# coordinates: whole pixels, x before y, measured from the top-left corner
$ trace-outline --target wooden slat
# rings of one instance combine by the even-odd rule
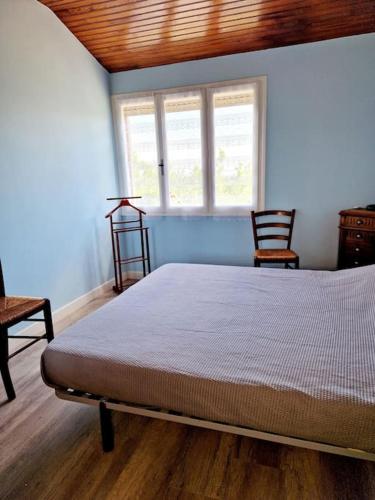
[[[259,241],[264,240],[281,240],[288,241],[288,236],[279,234],[267,234],[269,235],[264,235],[258,236],[258,239]]]
[[[254,16],[258,18],[265,11],[259,6],[250,6],[246,0],[233,0],[232,3],[224,6],[208,6],[197,8],[196,4],[186,5],[161,12],[152,12],[145,14],[132,13],[131,15],[124,13],[120,13],[113,18],[107,18],[103,17],[98,21],[94,23],[88,23],[81,20],[76,23],[72,20],[67,23],[71,29],[81,33],[89,31],[94,24],[96,29],[116,27],[115,26],[128,24],[142,26],[147,26],[151,24],[157,24],[161,25],[165,22],[169,26],[174,26],[180,22],[189,20],[193,21],[206,15],[211,17],[207,24],[217,25],[226,14],[235,14],[238,19]],[[299,5],[302,5],[302,0],[298,0]],[[274,0],[266,0],[269,2]]]
[[[182,61],[315,41],[375,31],[375,0],[370,0],[138,0],[39,0],[51,8],[78,38],[110,72],[172,63]]]
[[[275,228],[283,228],[288,229],[290,228],[290,224],[286,223],[276,222],[268,222],[270,223],[266,223],[256,224],[256,229]]]
[[[280,20],[278,27],[271,21],[265,26],[257,26],[258,23],[252,24],[247,23],[239,24],[232,24],[231,20],[221,26],[221,33],[213,32],[210,37],[210,44],[218,40],[233,40],[240,36],[250,37],[256,39],[264,35],[265,36],[277,35],[283,31],[294,32],[302,31],[306,28],[297,20],[286,20]],[[97,56],[115,52],[129,51],[134,48],[147,47],[153,48],[160,39],[160,34],[147,37],[132,37],[128,40],[117,43],[113,41],[98,45],[86,44],[91,50],[95,50]],[[183,31],[171,32],[166,39],[162,41],[164,47],[171,45],[176,48],[185,43],[197,42],[199,37],[206,38],[206,29],[197,29],[197,31]],[[324,25],[332,26],[333,22],[337,23],[340,19],[346,23],[346,18],[342,16],[338,17],[334,12],[328,14],[328,10],[324,20]],[[362,21],[367,20],[367,14],[360,18]],[[310,22],[314,23],[314,17]],[[356,18],[357,22],[360,19]],[[321,28],[322,30],[323,22]]]
[[[229,30],[233,27],[238,26],[242,26],[255,27],[260,25],[258,16],[238,16],[236,10],[226,11],[227,14],[220,17],[220,21],[215,24],[207,24],[207,19],[196,19],[196,15],[190,19],[186,18],[180,22],[176,20],[171,27],[169,27],[166,34],[170,38],[176,34],[186,34],[193,32],[201,31],[207,33],[208,29],[211,32],[219,32]],[[116,38],[120,38],[126,35],[131,35],[131,40],[145,38],[155,35],[160,35],[161,28],[159,23],[151,23],[146,27],[138,24],[134,24],[125,31],[103,32],[99,40],[95,35],[86,36],[82,33],[81,40],[87,42],[93,40],[99,44],[109,43]],[[288,16],[288,11],[276,11],[277,16],[277,20],[268,17],[266,12],[263,13],[263,20],[260,27],[264,27],[278,25],[282,23],[285,18],[285,22],[295,22],[295,19]],[[300,6],[297,12],[303,13],[303,6]]]
[[[240,53],[250,51],[245,47],[229,47],[223,52],[223,48],[210,50],[203,52],[186,53],[182,54],[169,55],[167,59],[161,55],[152,57],[148,59],[139,57],[133,58],[126,58],[122,61],[112,62],[109,60],[104,60],[98,59],[103,65],[109,67],[111,72],[124,71],[124,67],[128,70],[132,70],[137,69],[189,61],[194,60],[206,59],[206,58]],[[269,42],[263,41],[258,44],[253,50],[263,50],[269,48]],[[298,39],[294,40],[290,39],[284,44],[289,46],[302,43],[306,43],[310,40],[305,40],[302,42]],[[332,31],[320,35],[319,40],[328,40],[333,38]],[[351,36],[359,33],[359,31],[347,29],[345,36]],[[316,37],[311,36],[310,41],[317,41]],[[362,29],[360,33],[366,33]]]
[[[306,3],[302,0],[293,0],[287,8],[283,3],[285,0],[266,0],[251,3],[247,0],[234,0],[223,2],[219,5],[213,4],[207,0],[203,1],[188,2],[175,8],[170,7],[170,9],[163,12],[157,11],[154,8],[148,9],[147,15],[141,15],[140,9],[136,11],[127,11],[122,8],[116,15],[107,15],[99,14],[94,18],[87,15],[83,16],[69,17],[69,26],[79,31],[80,23],[86,29],[90,23],[97,25],[99,21],[107,25],[112,21],[120,20],[119,24],[126,23],[130,23],[143,22],[143,26],[159,23],[166,20],[170,21],[171,14],[173,17],[173,22],[168,23],[174,27],[180,18],[184,21],[188,18],[194,19],[208,13],[211,17],[211,24],[218,25],[225,12],[235,12],[238,17],[248,17],[252,14],[256,17],[263,16],[268,13],[274,16],[277,12],[277,8],[281,12],[287,12],[298,7],[302,8],[306,8]],[[59,15],[63,21],[64,16]],[[220,16],[220,19],[215,16]]]
[[[56,12],[69,11],[73,14],[82,10],[83,9],[88,9],[92,11],[96,10],[100,10],[104,8],[108,8],[110,9],[117,5],[132,6],[132,4],[137,4],[141,6],[153,4],[158,5],[169,2],[176,1],[174,0],[99,0],[95,1],[91,0],[43,0],[42,2]]]
[[[152,18],[155,13],[161,12],[161,7],[168,15],[168,11],[179,12],[185,12],[189,10],[197,10],[208,7],[213,9],[216,4],[219,7],[226,4],[230,5],[239,0],[222,0],[219,5],[217,1],[207,0],[179,0],[177,6],[175,0],[160,2],[160,0],[150,0],[146,3],[135,2],[129,6],[120,1],[117,5],[105,3],[100,9],[93,10],[92,6],[74,13],[70,10],[64,11],[59,11],[59,18],[69,17],[73,21],[94,22],[100,20],[109,20],[123,17],[129,20],[133,18],[149,14]],[[245,3],[249,5],[248,0]]]
[[[260,26],[255,27],[251,24],[246,23],[237,25],[227,24],[223,25],[221,33],[212,32],[210,38],[210,44],[217,39],[233,39],[239,35],[246,35],[250,36],[254,39],[270,36],[292,31],[302,34],[306,27],[302,25],[298,20],[281,20],[278,27],[271,22],[264,27]],[[155,36],[145,38],[131,37],[128,41],[123,39],[119,39],[95,45],[91,42],[83,42],[87,47],[98,55],[104,52],[117,52],[128,51],[135,47],[155,46],[155,44],[160,39]],[[199,29],[196,31],[188,32],[178,31],[173,33],[166,39],[162,40],[163,47],[173,44],[177,49],[180,42],[193,40],[195,43],[199,40],[198,36],[205,37],[206,32]],[[329,27],[334,28],[339,21],[347,25],[345,17],[338,17],[333,13],[326,16],[324,22],[319,29]],[[368,15],[366,15],[356,18],[356,23],[360,22],[363,23],[368,21]]]
[[[189,35],[201,33],[205,35],[208,31],[216,33],[219,32],[223,33],[235,31],[242,29],[252,29],[258,27],[265,31],[271,26],[276,28],[280,27],[284,24],[290,24],[300,23],[298,19],[301,13],[302,9],[295,10],[292,12],[288,12],[279,15],[277,25],[273,19],[265,19],[260,26],[259,20],[246,16],[242,17],[236,16],[235,21],[224,18],[221,20],[219,25],[207,28],[207,23],[203,20],[195,20],[188,23],[174,25],[168,30],[167,35],[168,39],[179,37],[188,37]],[[94,34],[88,37],[81,35],[81,41],[93,48],[109,46],[124,41],[124,37],[129,37],[131,42],[160,39],[160,28],[147,28],[147,30],[142,28],[133,27],[131,32],[129,28],[126,32],[118,34],[104,34],[98,39]],[[333,16],[337,17],[336,11],[331,7],[324,11],[325,14],[332,13]]]
[[[248,26],[249,29],[253,27],[260,27],[265,29],[269,26],[282,25],[283,22],[295,22],[295,19],[287,16],[279,15],[277,24],[275,20],[265,18],[264,22],[260,24],[258,19],[251,16],[245,17],[238,17],[234,14],[228,14],[220,17],[220,23],[215,25],[208,24],[205,18],[199,19],[194,18],[177,21],[171,26],[163,29],[159,23],[154,23],[150,24],[146,27],[135,23],[130,27],[125,30],[114,30],[105,28],[100,31],[100,38],[97,33],[81,34],[79,39],[84,43],[90,43],[96,46],[102,46],[128,37],[131,41],[142,38],[146,39],[158,37],[170,38],[176,34],[187,35],[193,32],[201,32],[208,34],[219,32],[229,31],[237,26]]]
[[[108,57],[104,60],[98,59],[103,65],[109,67],[111,72],[121,71],[137,69],[176,63],[194,60],[206,59],[206,58],[240,53],[250,51],[247,47],[239,46],[234,47],[230,47],[215,49],[208,48],[207,51],[198,52],[180,53],[168,56],[168,59],[162,55],[153,54],[149,59],[139,57],[129,57],[125,56],[123,61],[112,62]],[[311,42],[319,40],[328,40],[334,38],[332,30],[320,33],[319,39],[312,35],[307,39],[302,40],[290,38],[285,41],[285,45],[292,45]],[[350,36],[366,32],[363,28],[354,30],[347,26],[343,36]],[[253,50],[263,50],[269,48],[271,42],[264,40],[253,46]],[[373,32],[369,28],[369,32]]]
[[[267,216],[290,216],[292,215],[292,211],[282,210],[267,210],[263,211],[259,211],[255,212],[254,213],[255,218]]]
[[[170,44],[166,43],[159,45],[154,45],[152,50],[162,50],[161,56],[180,55],[199,52],[205,50],[205,53],[215,49],[220,49],[223,44],[223,39],[213,39],[203,50],[200,44],[192,46],[192,40],[188,40],[181,42],[175,42]],[[259,38],[254,39],[250,32],[248,35],[243,34],[238,36],[231,37],[229,42],[225,40],[228,49],[235,51],[239,48],[246,49],[246,45],[251,46],[257,42]],[[137,57],[146,58],[151,56],[152,58],[157,57],[151,51],[151,47],[133,48],[129,47],[126,51],[126,57],[129,58],[133,56]],[[113,62],[122,60],[123,56],[122,51],[118,51],[113,55],[106,52],[104,56],[98,50],[98,57],[104,57]],[[301,35],[296,34],[294,29],[288,30],[284,34],[290,42],[300,43]],[[273,34],[267,34],[264,38],[259,40],[260,47],[265,43],[269,43],[272,38]],[[313,28],[311,28],[311,37],[314,33]],[[333,31],[329,29],[329,34]],[[340,22],[339,27],[343,26]],[[359,26],[363,25],[360,22]]]
[[[329,3],[325,0],[315,0],[307,7],[305,0],[290,0],[289,4],[285,7],[285,0],[267,0],[267,3],[256,3],[249,5],[248,2],[243,3],[244,0],[234,0],[231,5],[226,5],[220,9],[212,7],[197,10],[193,8],[195,4],[186,12],[186,6],[184,6],[185,12],[173,12],[173,23],[170,18],[172,16],[166,11],[155,11],[147,17],[143,16],[137,17],[135,13],[121,18],[106,22],[100,23],[95,23],[95,26],[91,26],[88,22],[82,22],[79,26],[74,25],[72,18],[67,19],[61,18],[74,32],[84,36],[85,32],[95,30],[95,33],[100,33],[104,34],[106,31],[124,29],[128,30],[138,26],[145,30],[147,26],[154,24],[159,26],[163,23],[170,21],[167,26],[174,27],[180,23],[184,23],[200,19],[202,15],[211,13],[212,15],[208,24],[218,25],[227,11],[233,11],[227,13],[236,13],[238,18],[242,18],[241,13],[237,9],[240,7],[247,7],[249,13],[245,17],[255,16],[259,21],[259,17],[263,22],[268,17],[273,18],[276,22],[281,12],[289,12],[292,18],[299,14],[298,9],[303,8],[304,12],[300,16],[307,18],[315,13],[322,5],[333,7],[338,14],[349,7],[353,10],[347,16],[354,14],[355,7],[359,4],[351,0],[341,0],[341,4],[339,8],[333,3]],[[375,3],[371,0],[362,0],[362,13],[364,5],[372,5]]]

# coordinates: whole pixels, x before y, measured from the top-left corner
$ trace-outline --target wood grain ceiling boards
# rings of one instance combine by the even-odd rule
[[[105,67],[111,72],[154,66],[223,55],[322,40],[371,32],[375,32],[375,0],[164,0],[39,0],[50,8],[100,62]]]

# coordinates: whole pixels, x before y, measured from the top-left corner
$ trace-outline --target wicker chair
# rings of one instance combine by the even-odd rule
[[[0,369],[7,396],[9,401],[13,400],[16,396],[9,370],[8,361],[13,357],[40,340],[45,339],[49,342],[54,338],[53,327],[50,303],[48,299],[38,298],[6,296],[2,269],[0,260]],[[8,329],[22,321],[37,321],[45,323],[46,333],[40,336],[8,335]],[[9,338],[22,339],[31,339],[31,342],[28,343],[9,355]],[[34,318],[30,318],[38,312],[44,312],[44,319]]]
[[[255,247],[254,260],[254,266],[259,267],[263,264],[275,263],[284,264],[285,268],[289,268],[292,263],[297,270],[299,267],[299,256],[290,248],[291,244],[295,215],[295,209],[290,211],[280,210],[270,210],[258,212],[251,211],[254,240]],[[259,242],[265,240],[280,240],[286,242],[286,248],[279,248],[259,249]],[[286,231],[286,234],[260,234],[262,230],[267,230],[270,228],[278,228]],[[271,217],[280,217],[288,218],[290,222],[271,221],[267,218]],[[268,219],[264,222],[258,223],[257,218]]]

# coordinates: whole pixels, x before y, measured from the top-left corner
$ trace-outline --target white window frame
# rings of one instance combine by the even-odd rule
[[[121,110],[127,99],[153,96],[155,100],[155,108],[157,139],[157,152],[159,160],[161,156],[160,152],[162,148],[166,151],[165,144],[162,145],[166,137],[161,109],[163,96],[165,94],[200,90],[202,97],[202,155],[203,163],[202,167],[203,181],[203,207],[169,207],[167,191],[168,183],[168,166],[166,166],[165,181],[161,178],[161,169],[159,169],[160,207],[150,207],[139,205],[146,210],[148,215],[163,216],[174,216],[178,215],[189,216],[248,216],[250,209],[263,210],[265,205],[265,174],[266,152],[266,114],[267,92],[267,76],[258,77],[187,86],[112,95],[112,104],[119,175],[120,192],[126,196],[132,196],[129,192],[129,170],[127,166],[124,122]],[[213,124],[213,109],[211,95],[217,87],[250,84],[254,85],[256,95],[255,122],[257,126],[254,127],[257,133],[256,142],[257,184],[257,203],[256,207],[244,206],[214,206],[214,191]],[[162,129],[162,137],[159,136]]]

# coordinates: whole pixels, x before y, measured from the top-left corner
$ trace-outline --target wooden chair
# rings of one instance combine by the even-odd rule
[[[254,260],[254,266],[259,267],[264,263],[275,263],[284,264],[285,268],[289,268],[292,263],[297,270],[299,267],[299,257],[294,251],[290,249],[295,216],[295,209],[290,211],[280,210],[270,210],[258,212],[251,211],[254,240],[255,247]],[[259,242],[265,240],[281,240],[287,242],[287,248],[281,248],[259,249]],[[266,218],[270,216],[280,216],[289,218],[289,222],[257,222],[257,218]],[[286,230],[286,234],[260,234],[261,230],[269,228],[281,228]]]
[[[38,298],[22,297],[6,296],[1,264],[0,260],[0,368],[1,374],[7,395],[9,401],[15,399],[16,395],[10,375],[8,364],[9,359],[13,357],[40,340],[45,339],[49,342],[54,338],[53,327],[50,303],[49,299]],[[8,335],[8,329],[22,321],[36,321],[45,323],[46,333],[40,336]],[[22,339],[31,339],[33,340],[9,355],[9,338]],[[30,317],[39,312],[44,312],[44,319],[34,318]]]

